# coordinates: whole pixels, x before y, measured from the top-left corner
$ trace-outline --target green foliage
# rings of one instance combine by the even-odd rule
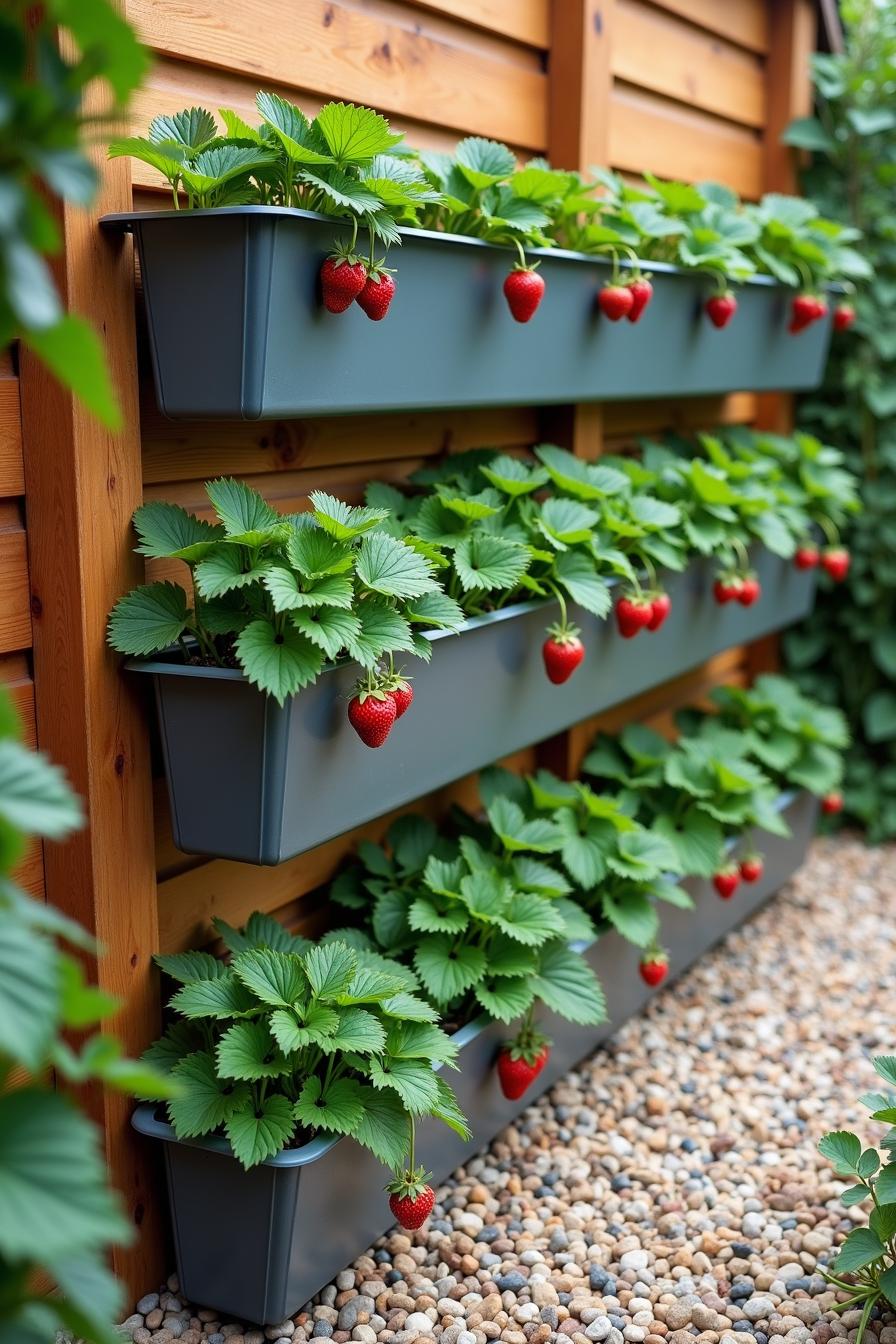
[[[61,772],[43,757],[25,749],[15,737],[11,710],[4,700],[0,738],[0,1090],[0,1200],[5,1214],[0,1222],[0,1335],[27,1344],[41,1344],[63,1328],[93,1344],[115,1344],[113,1324],[124,1296],[104,1263],[109,1244],[126,1242],[133,1233],[116,1196],[108,1187],[98,1132],[68,1097],[43,1081],[51,1071],[71,1084],[94,1080],[107,1087],[141,1095],[167,1093],[166,1081],[150,1067],[124,1058],[115,1039],[93,1031],[75,1049],[63,1033],[89,1031],[115,1012],[118,1002],[87,982],[81,960],[75,954],[95,953],[94,941],[76,924],[46,904],[30,899],[8,875],[23,853],[26,834],[59,841],[84,822],[80,805]],[[32,1280],[36,1270],[43,1270],[61,1291],[58,1299],[35,1295]]]
[[[862,824],[873,842],[896,836],[896,468],[896,237],[892,207],[896,121],[888,96],[896,52],[896,11],[868,0],[844,0],[841,6],[846,38],[845,55],[821,54],[813,59],[817,115],[791,125],[786,140],[815,152],[804,182],[811,199],[832,218],[863,233],[862,252],[876,278],[849,298],[858,314],[854,329],[836,337],[822,392],[800,402],[800,422],[845,452],[847,463],[862,474],[863,512],[844,533],[853,559],[847,581],[839,586],[825,581],[814,614],[784,640],[790,670],[809,691],[846,712],[853,743],[846,765],[844,825]]]
[[[178,1083],[178,1094],[167,1104],[170,1122],[179,1138],[224,1134],[235,1156],[247,1169],[316,1135],[353,1137],[393,1169],[402,1167],[409,1136],[409,1117],[434,1114],[466,1137],[467,1129],[450,1088],[433,1070],[435,1065],[452,1065],[457,1052],[418,993],[418,982],[412,971],[383,957],[363,940],[329,936],[316,946],[290,934],[269,917],[256,913],[241,932],[218,920],[215,925],[231,955],[228,965],[197,952],[156,958],[161,968],[180,985],[169,1004],[178,1018],[145,1056]]]
[[[848,1207],[872,1201],[868,1226],[855,1227],[848,1234],[831,1268],[820,1268],[824,1278],[849,1298],[834,1305],[835,1312],[861,1309],[857,1340],[861,1344],[873,1309],[876,1305],[896,1306],[896,1123],[896,1095],[888,1091],[865,1094],[860,1100],[872,1113],[871,1118],[887,1125],[889,1129],[879,1145],[885,1150],[883,1159],[876,1147],[863,1148],[860,1138],[848,1131],[836,1131],[825,1135],[818,1144],[820,1153],[833,1164],[836,1177],[852,1182],[839,1198]],[[896,1083],[896,1058],[880,1055],[872,1061],[877,1074],[890,1088]]]
[[[349,656],[368,669],[400,649],[428,658],[431,646],[412,627],[456,629],[464,622],[460,608],[439,591],[432,560],[384,530],[386,509],[352,507],[319,491],[309,497],[314,512],[284,517],[271,508],[259,494],[238,480],[220,479],[206,486],[218,520],[212,525],[174,505],[160,502],[143,505],[133,516],[141,553],[148,557],[181,559],[189,567],[194,600],[191,606],[183,589],[170,582],[158,582],[135,589],[116,604],[109,621],[109,642],[120,652],[145,656],[179,645],[183,656],[210,665],[239,666],[251,682],[280,702],[316,680],[325,663]]]
[[[571,1021],[584,1024],[601,1022],[606,1018],[603,994],[593,974],[577,953],[565,956],[569,942],[594,937],[592,921],[569,896],[572,886],[568,873],[557,864],[564,842],[563,832],[549,812],[532,807],[524,783],[500,770],[482,776],[487,809],[482,824],[459,812],[453,829],[440,835],[430,820],[414,815],[401,818],[390,827],[384,847],[365,843],[359,846],[359,863],[345,870],[331,892],[336,902],[361,912],[365,929],[385,953],[413,967],[429,1002],[447,1021],[463,1022],[483,1011],[503,1023],[529,1016],[539,1001]]]
[[[0,126],[0,349],[19,338],[106,424],[115,428],[121,419],[97,332],[81,318],[66,314],[45,258],[59,250],[58,231],[48,199],[55,197],[79,205],[90,204],[99,179],[82,143],[87,130],[93,131],[97,115],[85,105],[102,83],[110,115],[119,116],[148,67],[148,57],[111,0],[50,0],[38,8],[24,0],[11,0],[0,17],[0,50],[3,54],[3,114]],[[68,30],[75,47],[59,49],[56,26]]]
[[[859,233],[820,216],[816,207],[805,200],[770,194],[755,205],[742,203],[731,189],[711,182],[696,186],[653,178],[636,187],[613,173],[597,168],[590,177],[553,169],[541,158],[517,167],[515,154],[502,143],[474,136],[461,140],[453,154],[409,151],[374,110],[339,103],[326,106],[311,123],[293,104],[264,91],[255,98],[262,125],[253,127],[227,108],[219,112],[228,132],[221,136],[212,114],[196,108],[152,121],[147,138],[133,137],[113,143],[110,154],[138,156],[168,180],[176,209],[183,192],[188,208],[252,203],[300,206],[329,215],[364,223],[388,245],[401,240],[396,225],[419,226],[515,247],[557,245],[587,253],[609,253],[617,270],[620,253],[637,262],[662,261],[741,281],[761,272],[795,288],[815,288],[839,276],[867,276],[868,266],[853,246]]]

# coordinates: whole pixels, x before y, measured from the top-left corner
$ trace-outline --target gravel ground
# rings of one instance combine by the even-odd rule
[[[176,1278],[141,1301],[121,1331],[136,1344],[303,1344],[314,1336],[341,1344],[408,1344],[422,1335],[449,1344],[593,1344],[809,1344],[856,1337],[857,1310],[837,1318],[830,1309],[836,1298],[817,1271],[862,1213],[839,1205],[839,1184],[814,1149],[825,1130],[862,1123],[856,1098],[875,1082],[868,1055],[895,1051],[889,993],[896,970],[890,898],[896,883],[896,847],[868,850],[860,842],[821,840],[793,885],[651,1005],[651,1009],[539,1101],[439,1191],[433,1217],[419,1234],[391,1233],[342,1273],[296,1318],[262,1331],[181,1302]],[[881,1344],[896,1344],[896,1315],[885,1314],[870,1325]]]

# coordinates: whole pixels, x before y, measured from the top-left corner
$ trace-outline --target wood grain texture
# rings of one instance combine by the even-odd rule
[[[536,439],[538,419],[535,408],[508,408],[472,411],[443,411],[280,421],[261,424],[178,422],[164,419],[148,397],[142,415],[144,481],[149,485],[184,480],[206,480],[217,474],[253,475],[327,471],[354,463],[357,477],[375,476],[381,462],[428,458],[438,454],[486,445],[502,449],[530,443]]]
[[[791,193],[798,191],[798,173],[801,160],[807,158],[781,142],[781,135],[792,119],[809,115],[812,110],[812,91],[809,76],[809,61],[816,42],[816,11],[812,0],[779,0],[771,5],[771,46],[766,68],[768,109],[764,137],[764,190]]]
[[[105,167],[95,214],[66,207],[59,213],[64,249],[55,273],[65,306],[89,317],[103,334],[113,379],[120,392],[124,428],[119,434],[106,431],[24,350],[20,356],[28,530],[33,600],[36,717],[39,745],[63,765],[86,804],[90,825],[64,844],[47,844],[44,857],[48,899],[94,931],[106,951],[97,968],[98,983],[124,1000],[114,1026],[128,1053],[139,1054],[159,1029],[158,991],[151,959],[157,943],[148,734],[140,703],[105,642],[106,616],[117,594],[140,579],[139,565],[131,550],[130,515],[142,496],[133,307],[133,262],[129,243],[102,235],[95,215],[129,206],[132,189],[126,160]],[[85,1102],[103,1128],[108,1165],[140,1235],[132,1247],[113,1251],[113,1265],[135,1296],[161,1281],[168,1268],[163,1236],[165,1213],[154,1156],[130,1129],[130,1099],[92,1087]]]
[[[610,111],[609,160],[612,167],[637,173],[648,170],[660,176],[694,182],[710,179],[725,182],[745,198],[756,199],[763,189],[762,144],[758,133],[617,81],[613,90]]]
[[[304,0],[283,23],[282,0],[246,0],[234,5],[188,0],[129,0],[126,12],[144,40],[159,53],[254,76],[260,85],[279,84],[322,96],[372,105],[387,114],[400,114],[544,151],[547,140],[547,84],[537,53],[484,34],[463,30],[434,16],[385,0],[372,0],[361,9],[338,0]]]
[[[28,568],[28,556],[25,532],[18,515],[18,508],[7,500],[0,505],[0,653],[30,648],[32,640],[31,603]]]
[[[441,14],[493,32],[537,48],[547,48],[549,41],[551,0],[408,0],[413,8]]]
[[[0,499],[24,494],[24,472],[22,454],[21,417],[18,379],[11,376],[0,379]]]
[[[617,0],[603,0],[597,5],[591,0],[566,0],[552,5],[551,44],[548,59],[549,83],[548,103],[549,117],[549,156],[555,167],[586,171],[590,166],[607,164],[609,149],[608,130],[609,96],[612,84],[612,48],[615,37],[615,12]]]
[[[652,0],[656,7],[670,12],[742,46],[759,53],[766,53],[770,46],[769,17],[768,8],[779,0]]]
[[[765,117],[765,83],[762,57],[641,0],[616,0],[612,46],[612,71],[616,78],[706,112],[755,128],[763,127]]]

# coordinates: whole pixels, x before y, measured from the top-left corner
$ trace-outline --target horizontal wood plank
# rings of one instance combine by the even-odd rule
[[[640,88],[675,99],[687,105],[754,128],[762,127],[765,119],[765,90],[764,63],[760,57],[680,18],[637,0],[616,0],[611,48],[613,76]]]
[[[726,396],[651,402],[627,402],[609,403],[603,409],[605,439],[627,438],[671,432],[686,433],[710,429],[716,426],[749,423],[756,418],[759,399],[754,393],[737,392]]]
[[[406,0],[410,6],[456,19],[538,48],[546,48],[549,44],[549,7],[552,0]]]
[[[237,475],[327,470],[356,463],[358,479],[376,475],[379,462],[422,458],[479,446],[510,447],[533,442],[537,435],[537,415],[534,408],[505,408],[492,410],[415,412],[368,416],[279,421],[262,424],[172,421],[164,418],[152,403],[144,406],[142,428],[144,481],[149,485],[170,481],[210,479],[223,473]]]
[[[30,648],[32,641],[29,575],[25,532],[21,522],[17,505],[9,500],[0,504],[0,654]]]
[[[24,495],[24,472],[22,448],[21,420],[18,379],[13,377],[0,378],[0,498]]]
[[[214,937],[211,920],[216,915],[233,924],[242,924],[254,910],[276,911],[328,882],[339,866],[361,839],[380,840],[394,818],[415,810],[438,818],[455,802],[468,807],[475,807],[477,795],[476,775],[472,775],[271,869],[216,859],[158,883],[159,938],[163,953],[201,946]],[[528,749],[506,759],[502,764],[520,773],[534,769],[534,749]]]
[[[127,13],[143,40],[158,53],[253,76],[263,87],[273,83],[316,94],[324,101],[335,98],[372,105],[385,113],[409,116],[469,133],[486,135],[541,151],[547,144],[547,82],[537,55],[517,45],[464,31],[460,41],[456,26],[446,25],[430,16],[381,0],[359,9],[338,0],[305,0],[284,25],[281,0],[243,0],[241,4],[199,7],[190,0],[128,0]]]
[[[639,174],[649,170],[663,177],[688,181],[715,180],[724,182],[745,198],[757,199],[762,191],[762,144],[757,133],[617,81],[612,93],[610,111],[610,166]]]
[[[656,7],[668,11],[742,46],[759,53],[765,53],[769,50],[770,38],[768,15],[768,0],[652,0]]]

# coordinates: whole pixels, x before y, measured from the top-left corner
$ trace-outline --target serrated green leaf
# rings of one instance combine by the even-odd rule
[[[231,969],[227,968],[224,974],[212,980],[196,981],[185,985],[175,993],[170,1002],[171,1008],[188,1019],[210,1018],[217,1019],[238,1018],[248,1015],[257,1005],[256,999],[237,978]]]
[[[265,564],[248,565],[241,551],[235,547],[219,546],[196,565],[195,579],[200,595],[208,601],[260,582],[267,577],[268,570]]]
[[[303,962],[304,970],[316,996],[326,1001],[332,1001],[342,994],[346,993],[356,973],[357,957],[355,952],[343,944],[334,942],[326,945],[313,947],[305,955]]]
[[[556,823],[545,817],[527,819],[520,806],[508,798],[499,796],[494,799],[487,809],[488,820],[507,851],[513,853],[524,851],[540,853],[553,853],[560,849],[563,840],[563,836]]]
[[[887,1082],[896,1088],[896,1056],[881,1056],[873,1057],[872,1063],[876,1073]]]
[[[326,575],[302,582],[290,570],[277,566],[266,566],[263,575],[264,585],[271,597],[275,611],[279,613],[330,607],[349,611],[353,604],[354,592],[351,578],[345,575]]]
[[[110,616],[108,626],[108,640],[113,649],[122,653],[144,656],[163,651],[178,641],[185,632],[188,616],[186,594],[180,586],[170,582],[158,582],[135,588],[117,602]]]
[[[307,1007],[296,1010],[278,1009],[271,1014],[270,1021],[271,1032],[281,1049],[287,1054],[295,1053],[310,1045],[323,1046],[332,1036],[340,1020],[337,1010],[312,1001]]]
[[[267,503],[259,493],[241,481],[231,478],[219,478],[206,484],[206,492],[223,526],[227,536],[231,538],[256,535],[263,539],[271,535],[276,527],[282,523],[280,515]]]
[[[607,854],[615,843],[613,828],[597,820],[579,821],[573,812],[565,810],[557,814],[556,821],[562,835],[561,857],[566,868],[574,880],[586,892],[592,891],[607,874]]]
[[[292,163],[317,164],[333,162],[323,137],[313,129],[300,109],[278,95],[267,91],[256,93],[256,106],[263,121],[273,130]]]
[[[458,1054],[458,1047],[442,1029],[430,1023],[416,1022],[398,1022],[390,1027],[386,1044],[386,1053],[395,1058],[422,1059],[434,1063],[453,1064]]]
[[[312,491],[309,497],[314,513],[314,517],[322,528],[337,540],[348,541],[369,531],[387,518],[388,510],[361,506],[351,506],[340,500],[321,491]]]
[[[475,986],[474,995],[478,1003],[492,1018],[505,1023],[509,1023],[526,1012],[534,1000],[535,994],[531,980],[527,977],[498,977],[491,974]]]
[[[555,564],[556,579],[575,602],[600,619],[607,615],[612,604],[612,598],[606,579],[599,574],[593,561],[583,551],[568,551],[558,555]]]
[[[852,1273],[872,1263],[884,1255],[884,1248],[876,1235],[870,1228],[860,1227],[854,1229],[849,1233],[834,1262],[834,1268],[839,1273]]]
[[[215,1132],[238,1110],[249,1101],[251,1094],[247,1085],[241,1083],[235,1086],[228,1080],[218,1078],[213,1055],[207,1051],[197,1051],[178,1062],[172,1070],[172,1075],[181,1085],[179,1095],[167,1102],[168,1116],[179,1138],[196,1137]]]
[[[513,895],[504,913],[496,918],[496,922],[507,936],[527,946],[538,947],[550,939],[564,934],[564,921],[554,902],[535,893],[521,892]]]
[[[841,1203],[846,1207],[852,1207],[870,1197],[870,1190],[864,1183],[847,1188],[840,1197]]]
[[[485,954],[480,948],[469,946],[455,946],[455,939],[448,935],[428,935],[420,941],[414,956],[415,969],[426,991],[437,1004],[447,1004],[465,992],[481,978],[487,966]]]
[[[384,1165],[396,1171],[403,1166],[408,1147],[409,1131],[407,1113],[399,1097],[391,1092],[368,1087],[361,1087],[359,1095],[362,1107],[362,1115],[353,1131],[354,1140],[370,1150]]]
[[[396,1093],[401,1099],[408,1111],[415,1115],[427,1114],[437,1102],[439,1093],[435,1074],[428,1063],[415,1059],[403,1059],[386,1054],[381,1058],[371,1058],[369,1066],[369,1075],[373,1086],[379,1090],[388,1089]]]
[[[241,633],[236,642],[236,651],[243,670],[249,681],[271,696],[282,706],[288,698],[315,681],[321,670],[323,662],[322,651],[294,628],[286,627],[281,634],[267,618],[261,618],[250,623]]]
[[[287,538],[286,547],[290,564],[308,579],[317,579],[329,574],[342,574],[351,568],[354,562],[354,550],[348,542],[338,540],[319,525],[293,527]]]
[[[355,612],[361,626],[360,633],[348,643],[349,654],[365,668],[373,668],[385,652],[415,651],[409,623],[383,598],[367,598],[358,603]]]
[[[295,954],[264,947],[239,952],[233,959],[232,968],[239,980],[264,1003],[277,1007],[290,1007],[303,999],[307,991],[307,982],[301,958]]]
[[[467,618],[458,603],[444,592],[434,590],[409,600],[403,604],[403,612],[407,620],[424,625],[433,626],[455,632],[464,628]]]
[[[404,1020],[434,1022],[438,1020],[438,1013],[433,1007],[416,996],[407,992],[400,992],[383,1001],[381,1007],[384,1014]]]
[[[530,562],[529,552],[525,546],[500,536],[482,532],[476,532],[461,538],[454,549],[454,567],[461,585],[465,591],[484,590],[511,590],[516,587]]]
[[[635,887],[617,895],[604,894],[603,899],[603,913],[617,931],[625,938],[639,947],[646,947],[657,937],[659,922],[655,907],[646,895]]]
[[[408,923],[414,931],[428,933],[459,933],[466,929],[469,923],[469,914],[461,904],[444,900],[440,902],[433,896],[421,894],[412,901],[408,908]]]
[[[267,1096],[260,1104],[245,1106],[233,1113],[225,1122],[225,1133],[235,1156],[247,1170],[282,1151],[292,1137],[295,1130],[293,1107],[286,1097],[276,1094]]]
[[[338,1023],[334,1032],[321,1046],[326,1053],[347,1052],[363,1055],[382,1052],[385,1041],[385,1031],[373,1013],[367,1009],[358,1006],[340,1007],[338,1011]]]
[[[194,563],[204,558],[224,534],[223,527],[210,524],[172,503],[156,501],[145,504],[136,510],[132,521],[141,543],[136,548],[141,555],[156,558],[172,557]]]
[[[356,565],[357,577],[366,587],[383,595],[404,598],[416,598],[437,588],[430,566],[424,558],[410,547],[392,537],[386,532],[376,531],[365,536],[361,542]]]
[[[473,187],[480,190],[496,184],[511,176],[516,166],[515,156],[506,146],[498,142],[480,137],[468,137],[459,143],[455,152],[456,163],[462,174]]]
[[[836,1169],[841,1172],[855,1172],[857,1164],[861,1154],[861,1144],[856,1135],[846,1131],[834,1131],[824,1135],[818,1144],[820,1154],[833,1163]]]
[[[158,115],[151,121],[148,132],[149,139],[153,142],[173,142],[194,153],[204,147],[218,136],[218,130],[213,115],[205,109],[194,106],[171,115]]]
[[[333,606],[326,606],[315,611],[304,609],[294,610],[290,616],[291,624],[306,638],[319,648],[329,660],[334,660],[351,644],[357,642],[361,632],[361,622],[350,612]]]
[[[506,455],[501,455],[494,458],[487,464],[480,466],[480,470],[493,486],[514,498],[531,493],[543,486],[549,478],[546,470]]]
[[[385,118],[368,108],[340,102],[331,102],[322,108],[315,120],[315,125],[321,132],[335,160],[341,164],[360,164],[373,160],[376,155],[384,153],[401,141],[403,135],[392,133]]]
[[[57,952],[51,940],[35,935],[34,931],[8,917],[0,919],[0,1053],[32,1072],[37,1072],[45,1062],[57,1027],[61,981]]]
[[[571,885],[561,872],[540,860],[526,854],[519,854],[514,857],[513,864],[514,883],[519,889],[535,891],[547,896],[560,897],[570,893]]]
[[[290,1072],[291,1066],[278,1047],[265,1023],[258,1021],[237,1022],[225,1032],[218,1043],[216,1052],[217,1070],[220,1077],[251,1081],[263,1078],[275,1078]]]
[[[599,982],[580,953],[574,951],[561,941],[554,941],[543,948],[539,956],[538,971],[530,983],[536,995],[553,1011],[568,1021],[582,1025],[596,1025],[606,1020],[606,1001]]]
[[[878,1201],[884,1205],[896,1205],[896,1165],[887,1165],[880,1173],[875,1186]],[[867,1177],[871,1173],[860,1169],[857,1163],[857,1170],[859,1175]]]
[[[183,953],[173,954],[156,954],[153,959],[163,972],[180,983],[187,983],[204,980],[214,980],[222,977],[227,969],[224,963],[218,958],[202,951],[188,951]]]
[[[534,451],[557,486],[576,498],[586,501],[602,499],[609,495],[615,495],[627,489],[628,477],[622,472],[607,466],[589,463],[564,449],[551,445],[543,444],[535,447]]]

